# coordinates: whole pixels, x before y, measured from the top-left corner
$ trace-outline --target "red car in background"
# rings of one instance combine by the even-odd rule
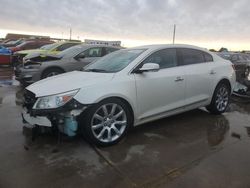
[[[13,53],[17,51],[26,50],[39,48],[45,45],[55,43],[51,41],[39,41],[33,40],[35,41],[25,41],[22,43],[14,47],[11,47],[9,48],[12,52]]]
[[[9,55],[3,54],[1,54],[0,57],[0,65],[11,65],[11,61],[12,63],[11,59],[12,61],[11,56],[12,55],[7,54]]]
[[[45,45],[54,43],[53,41],[43,40],[27,40],[29,41],[25,41],[18,45],[14,47],[9,47],[10,53],[8,53],[0,54],[0,65],[11,65],[12,63],[12,54],[15,52],[23,50],[35,49],[40,48],[40,47]]]

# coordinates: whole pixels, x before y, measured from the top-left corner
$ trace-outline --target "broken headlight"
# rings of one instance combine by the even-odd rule
[[[79,90],[78,88],[77,90],[75,90],[59,94],[48,96],[41,97],[37,99],[36,103],[34,104],[33,109],[52,109],[60,107],[64,105],[68,102],[76,95]]]

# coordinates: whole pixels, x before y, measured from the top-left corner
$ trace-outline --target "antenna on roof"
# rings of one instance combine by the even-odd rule
[[[173,44],[175,44],[175,40],[176,28],[176,24],[174,24],[173,39]]]

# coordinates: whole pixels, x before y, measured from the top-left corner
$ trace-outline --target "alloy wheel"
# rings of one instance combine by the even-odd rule
[[[98,108],[94,114],[91,121],[91,128],[92,132],[96,139],[100,140],[99,141],[107,143],[112,142],[116,140],[121,137],[125,130],[128,124],[127,116],[126,115],[125,111],[120,105],[113,103],[108,103],[110,104],[105,104]]]
[[[216,101],[215,101],[217,109],[219,110],[217,111],[224,111],[227,107],[229,100],[229,94],[227,88],[223,87],[220,87],[216,96]]]

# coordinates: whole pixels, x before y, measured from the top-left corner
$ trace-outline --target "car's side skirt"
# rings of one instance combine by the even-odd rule
[[[146,123],[160,119],[174,115],[178,114],[194,109],[202,107],[209,105],[210,101],[206,100],[208,99],[204,99],[184,106],[180,107],[167,111],[152,115],[151,116],[140,119],[136,122],[134,126],[140,125]]]

